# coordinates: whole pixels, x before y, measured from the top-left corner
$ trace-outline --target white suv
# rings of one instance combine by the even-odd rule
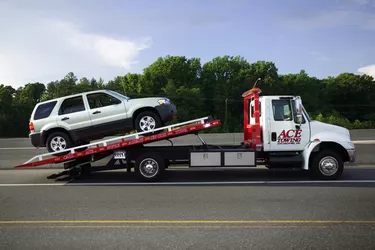
[[[35,106],[31,116],[29,125],[31,142],[34,147],[47,147],[49,152],[57,152],[72,147],[86,144],[90,141],[117,134],[123,132],[129,132],[135,129],[139,132],[150,131],[163,126],[174,118],[177,112],[176,107],[168,98],[161,97],[143,98],[131,99],[116,92],[108,90],[97,90],[63,97],[50,100],[39,103]]]

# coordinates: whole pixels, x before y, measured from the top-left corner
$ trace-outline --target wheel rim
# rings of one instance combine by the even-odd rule
[[[50,143],[51,149],[54,151],[60,151],[66,149],[66,141],[63,137],[59,136],[55,136],[57,137],[53,137]]]
[[[156,125],[155,119],[150,116],[145,116],[143,117],[142,117],[139,123],[139,125],[143,132],[144,131],[149,131],[154,129]]]
[[[319,168],[321,173],[326,176],[330,176],[335,174],[338,170],[339,165],[337,160],[333,157],[329,156],[327,156],[320,160],[319,164]]]
[[[151,158],[146,158],[148,159],[144,159],[140,164],[140,172],[143,176],[147,178],[151,178],[155,176],[158,172],[159,171],[159,167],[158,162]]]

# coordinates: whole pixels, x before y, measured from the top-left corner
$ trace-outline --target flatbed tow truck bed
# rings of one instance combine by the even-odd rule
[[[91,163],[95,162],[107,157],[111,157],[106,167],[112,168],[118,160],[125,169],[134,168],[141,178],[145,180],[152,180],[156,179],[163,174],[164,170],[170,165],[188,165],[192,167],[208,167],[241,166],[245,164],[247,166],[255,160],[254,153],[242,145],[237,146],[219,145],[208,145],[198,134],[197,132],[218,126],[221,124],[220,120],[212,120],[209,116],[197,119],[164,127],[154,130],[167,130],[167,131],[151,135],[142,136],[145,132],[122,136],[72,148],[59,152],[66,155],[55,156],[53,152],[35,156],[23,164],[15,166],[15,168],[28,168],[51,164],[63,163],[66,170],[71,170],[75,173],[77,169],[81,169],[80,173],[88,173],[91,168]],[[196,134],[201,141],[203,145],[179,146],[174,146],[170,140],[172,146],[149,146],[148,144],[164,140],[168,140],[189,134]],[[237,152],[243,155],[242,161],[238,159]],[[85,148],[89,148],[83,151],[79,151],[80,148]]]

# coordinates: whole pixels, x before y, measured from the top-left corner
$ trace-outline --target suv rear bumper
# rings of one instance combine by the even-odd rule
[[[31,144],[35,147],[42,147],[46,146],[44,144],[43,136],[42,133],[31,133],[33,134],[29,134],[29,137],[31,141]]]
[[[163,123],[169,122],[169,121],[173,120],[173,119],[177,114],[177,110],[175,105],[173,104],[164,104],[155,107],[159,114]]]

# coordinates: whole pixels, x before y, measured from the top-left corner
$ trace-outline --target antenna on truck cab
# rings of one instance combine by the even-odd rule
[[[256,86],[257,82],[261,80],[261,78],[258,78],[254,84],[253,87],[254,89]]]
[[[254,93],[260,94],[261,93],[261,89],[256,87],[256,84],[259,83],[257,82],[261,80],[261,78],[258,78],[254,84],[252,89],[249,90],[243,93],[242,96],[244,99],[247,95],[248,96]]]

